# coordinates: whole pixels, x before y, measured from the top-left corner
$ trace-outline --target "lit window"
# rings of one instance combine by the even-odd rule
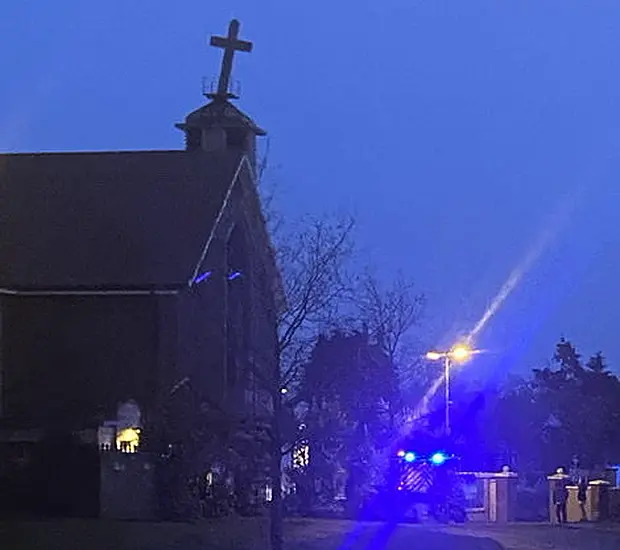
[[[116,449],[122,452],[133,453],[137,452],[140,440],[140,428],[126,428],[119,431],[116,436]]]
[[[293,450],[293,466],[296,468],[303,468],[308,466],[309,462],[310,455],[309,444],[303,444]]]

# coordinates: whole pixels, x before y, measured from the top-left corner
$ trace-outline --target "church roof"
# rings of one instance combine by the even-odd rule
[[[252,119],[231,103],[227,101],[215,100],[189,113],[186,118],[185,123],[176,126],[182,128],[188,126],[207,127],[216,125],[223,128],[238,127],[251,130],[255,135],[260,136],[266,135],[266,131],[259,127]]]
[[[237,155],[179,151],[13,154],[0,155],[0,288],[16,290],[85,289],[163,289],[186,285],[192,275],[240,161]]]

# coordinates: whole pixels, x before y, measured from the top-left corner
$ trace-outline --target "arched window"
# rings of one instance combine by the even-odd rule
[[[228,240],[226,249],[227,259],[227,360],[226,378],[228,386],[233,387],[237,385],[247,367],[250,321],[251,298],[250,289],[250,277],[248,249],[243,226],[238,223],[232,231]]]

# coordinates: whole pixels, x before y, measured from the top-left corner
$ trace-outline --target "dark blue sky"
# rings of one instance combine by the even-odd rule
[[[201,77],[216,77],[221,53],[207,46],[209,34],[223,34],[232,15],[242,20],[241,37],[255,41],[255,52],[239,56],[234,76],[243,83],[241,107],[270,132],[272,176],[280,184],[282,206],[291,214],[343,209],[357,213],[360,242],[385,273],[401,268],[429,295],[428,343],[447,341],[473,326],[509,274],[546,231],[557,234],[480,336],[480,344],[497,352],[488,363],[498,372],[532,367],[549,356],[560,334],[572,338],[585,355],[601,349],[619,369],[620,291],[620,193],[618,189],[620,113],[620,4],[616,1],[387,0],[368,2],[238,0],[225,2],[112,0],[94,4],[77,0],[26,0],[3,6],[0,21],[0,151],[143,149],[180,148],[183,136],[172,126],[201,103]]]

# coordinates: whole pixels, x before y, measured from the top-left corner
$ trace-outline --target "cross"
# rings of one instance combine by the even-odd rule
[[[224,49],[221,71],[219,79],[217,93],[213,95],[216,97],[225,98],[231,97],[229,90],[229,86],[232,69],[233,59],[235,51],[252,52],[253,43],[247,41],[239,40],[238,36],[240,24],[238,20],[234,19],[229,23],[228,37],[212,36],[210,40],[210,45]]]

